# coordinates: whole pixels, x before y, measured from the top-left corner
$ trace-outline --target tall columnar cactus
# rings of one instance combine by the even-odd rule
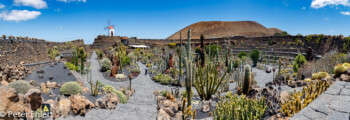
[[[250,65],[246,65],[244,68],[244,77],[243,82],[242,93],[247,94],[248,94],[248,93],[250,89],[252,80],[251,79],[251,69]]]
[[[187,48],[187,57],[188,59],[192,59],[191,54],[190,55],[191,51],[191,42],[190,44],[191,38],[191,29],[188,29],[188,35]]]
[[[281,66],[282,62],[281,58],[279,58],[279,67],[278,74],[277,74],[279,78],[281,75],[281,70],[282,70]]]
[[[202,33],[200,38],[201,44],[201,48],[200,57],[201,63],[201,67],[204,67],[205,58],[205,54],[204,51],[205,53],[204,40],[204,36]]]
[[[185,83],[186,91],[188,95],[187,98],[188,102],[187,106],[190,106],[191,104],[191,98],[190,94],[192,93],[192,84],[194,80],[196,67],[195,68],[195,64],[194,66],[192,62],[191,51],[190,45],[191,37],[191,29],[188,29],[188,33],[187,50],[187,57],[185,57],[186,69],[186,79]]]
[[[216,51],[216,61],[219,62],[219,54],[218,41],[217,43],[216,46],[217,44]]]
[[[228,66],[229,63],[228,58],[228,49],[226,41],[225,42],[225,55],[226,61],[225,62],[225,66]]]
[[[196,67],[192,62],[192,60],[190,60],[187,58],[185,58],[186,64],[186,79],[185,83],[186,91],[188,95],[187,98],[188,102],[188,106],[191,105],[191,97],[190,95],[192,91],[192,84],[194,80],[196,71]]]

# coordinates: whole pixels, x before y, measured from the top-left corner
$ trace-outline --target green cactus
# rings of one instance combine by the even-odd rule
[[[307,87],[304,86],[302,90],[297,92],[295,89],[293,93],[289,96],[288,95],[288,99],[285,100],[285,102],[280,104],[281,106],[280,112],[285,116],[289,117],[292,116],[297,113],[303,108],[304,108],[309,104],[327,89],[332,83],[330,83],[326,81],[318,81],[308,85]]]
[[[233,95],[230,95],[226,96],[226,99],[222,98],[217,104],[217,108],[214,111],[214,120],[252,120],[263,119],[266,108],[267,110],[267,106],[265,103],[265,98],[262,98],[258,100],[256,99],[247,98],[244,94],[240,97],[239,98],[237,94]]]
[[[197,92],[201,98],[201,99],[205,100],[209,100],[213,94],[215,94],[220,87],[221,86],[227,83],[229,77],[226,77],[228,68],[226,71],[221,77],[217,68],[219,65],[220,64],[206,63],[204,67],[199,67],[196,72],[195,75],[194,85],[197,91]]]
[[[346,72],[347,68],[347,67],[342,64],[338,64],[340,65],[335,66],[334,71],[336,77],[340,77],[341,75],[342,74]]]
[[[279,67],[277,75],[277,77],[280,77],[282,73],[281,74],[282,67],[281,69],[282,61],[280,57],[279,59],[279,63],[278,67]]]
[[[63,85],[60,89],[60,93],[64,95],[70,95],[75,94],[82,93],[82,88],[80,84],[76,82],[70,81],[72,82],[68,82]]]
[[[105,86],[98,80],[97,79],[95,84],[92,83],[92,81],[90,81],[91,89],[91,93],[93,96],[97,96],[99,91],[101,88],[101,87]]]
[[[250,65],[246,65],[244,68],[244,77],[243,82],[242,93],[247,94],[248,94],[248,93],[250,89],[252,80],[251,79],[251,69]]]
[[[193,84],[196,68],[194,64],[193,66],[192,60],[190,47],[191,35],[191,29],[188,29],[188,35],[187,52],[187,57],[185,57],[186,69],[186,75],[185,84],[186,90],[188,95],[191,94],[192,90],[191,87],[192,89],[192,82]],[[187,106],[190,106],[191,104],[191,96],[187,96],[187,100],[188,102]]]
[[[324,71],[320,71],[322,72],[319,72],[317,78],[321,80],[321,79],[326,77],[330,75],[326,72]]]
[[[11,82],[8,86],[11,88],[13,88],[18,92],[16,93],[25,94],[32,88],[33,88],[32,84],[31,86],[29,82],[22,80],[18,80],[13,82]]]

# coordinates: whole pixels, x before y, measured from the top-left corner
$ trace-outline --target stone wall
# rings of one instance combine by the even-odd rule
[[[24,64],[28,64],[40,62],[44,62],[49,61],[48,54],[48,50],[54,46],[59,46],[64,45],[64,42],[50,42],[39,40],[8,40],[0,39],[0,64],[1,66],[12,65],[18,65],[21,61],[22,63],[23,60]],[[82,40],[76,40],[71,42],[75,44],[75,45],[80,46],[84,45],[84,41]]]

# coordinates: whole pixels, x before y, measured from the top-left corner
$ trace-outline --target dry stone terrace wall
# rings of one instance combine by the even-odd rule
[[[8,40],[0,39],[0,64],[1,66],[12,65],[16,65],[23,61],[25,65],[26,64],[36,63],[49,61],[48,56],[48,50],[54,46],[60,46],[65,44],[62,42],[50,42],[39,40]],[[84,44],[83,40],[77,40],[71,42],[79,46]]]

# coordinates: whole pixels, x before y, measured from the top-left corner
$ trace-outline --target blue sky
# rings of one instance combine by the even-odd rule
[[[44,39],[50,41],[65,41],[77,39],[84,39],[86,43],[91,44],[96,36],[100,34],[107,34],[107,31],[103,29],[107,24],[108,19],[115,25],[116,34],[123,36],[136,36],[140,38],[165,38],[185,27],[193,23],[201,21],[246,21],[244,20],[256,21],[269,28],[275,27],[294,35],[300,33],[304,35],[311,34],[326,34],[335,35],[342,34],[346,36],[350,35],[350,0],[0,0],[0,34],[20,36],[26,36]]]

